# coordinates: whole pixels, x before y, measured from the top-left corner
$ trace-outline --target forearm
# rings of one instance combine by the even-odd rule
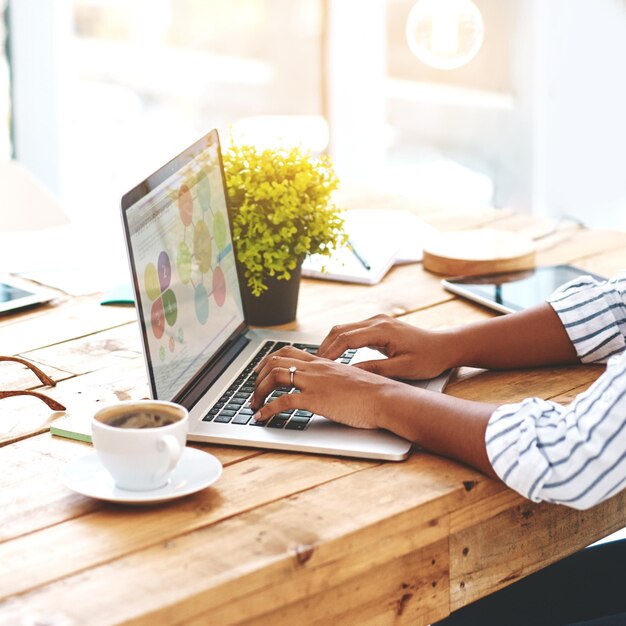
[[[430,451],[462,461],[491,476],[496,476],[487,455],[485,444],[485,431],[490,417],[496,407],[493,405],[465,400],[427,391],[397,382],[390,391],[383,405],[386,409],[381,416],[379,427],[388,429]]]
[[[469,324],[460,328],[443,331],[443,341],[451,366],[469,366],[490,369],[506,369],[532,367],[559,364],[573,364],[579,362],[574,347],[565,330],[558,316],[549,304],[544,303],[524,311]]]

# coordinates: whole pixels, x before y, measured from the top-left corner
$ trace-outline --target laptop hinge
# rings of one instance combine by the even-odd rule
[[[239,335],[219,352],[205,368],[198,373],[193,382],[182,390],[174,400],[176,402],[185,406],[189,411],[231,364],[248,344],[251,340],[244,335]]]

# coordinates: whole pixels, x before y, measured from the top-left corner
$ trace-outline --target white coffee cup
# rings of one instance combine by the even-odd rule
[[[93,443],[102,464],[112,476],[116,485],[124,490],[141,491],[157,489],[166,485],[179,460],[185,446],[188,427],[188,412],[184,407],[174,403],[154,400],[141,400],[139,401],[125,401],[104,407],[95,413],[91,421]]]

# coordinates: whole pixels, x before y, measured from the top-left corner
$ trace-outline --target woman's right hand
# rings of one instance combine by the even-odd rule
[[[386,315],[378,315],[363,321],[334,327],[320,345],[318,356],[334,360],[349,349],[368,347],[378,350],[388,359],[366,361],[353,365],[361,369],[387,377],[413,380],[431,378],[438,375],[454,365],[450,346],[453,345],[448,334],[440,331],[427,331],[410,325]]]

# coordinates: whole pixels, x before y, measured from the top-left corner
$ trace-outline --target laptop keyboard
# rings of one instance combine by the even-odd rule
[[[290,345],[313,354],[317,353],[318,346],[309,344],[266,341],[254,357],[231,385],[213,406],[203,420],[227,424],[246,425],[258,427],[279,428],[294,430],[305,430],[313,416],[310,411],[295,409],[279,413],[266,422],[258,422],[252,419],[254,412],[250,407],[250,399],[253,394],[256,374],[253,370],[263,357],[285,346]],[[268,402],[287,393],[298,394],[299,390],[295,388],[279,387],[272,392],[266,400]],[[337,360],[344,364],[349,364],[357,350],[348,350]]]

